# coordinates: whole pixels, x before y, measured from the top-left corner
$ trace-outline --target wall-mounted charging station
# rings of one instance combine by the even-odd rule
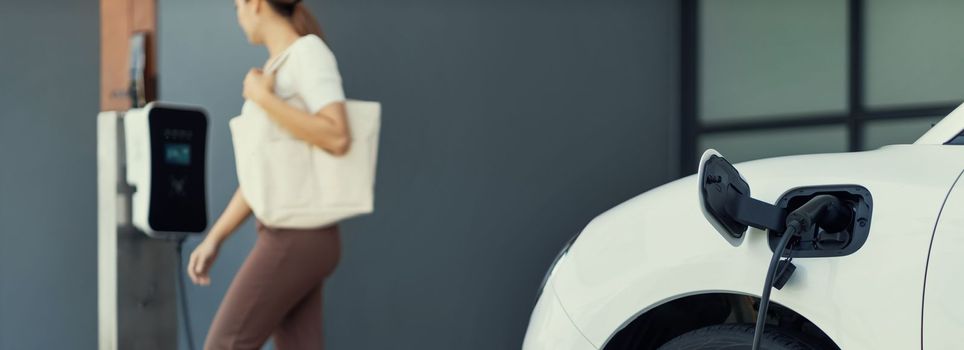
[[[133,224],[147,235],[156,238],[169,238],[188,233],[200,233],[206,228],[207,220],[205,188],[205,172],[204,161],[207,126],[207,118],[203,111],[194,108],[169,106],[152,102],[145,107],[127,112],[124,117],[126,149],[127,181],[133,188]]]
[[[151,103],[144,107],[124,112],[102,112],[98,117],[98,299],[99,349],[177,349],[177,283],[179,263],[178,242],[189,234],[203,232],[207,225],[205,173],[208,119],[201,109],[161,103]]]

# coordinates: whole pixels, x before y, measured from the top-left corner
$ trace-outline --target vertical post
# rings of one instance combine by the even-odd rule
[[[119,181],[118,147],[123,141],[119,137],[120,114],[116,112],[102,112],[97,119],[97,138],[98,238],[98,346],[99,350],[112,350],[117,349],[117,272],[116,265],[117,259],[116,255],[118,218],[126,216],[119,213],[121,199],[117,194],[116,186]]]
[[[175,243],[151,239],[132,228],[131,221],[131,193],[126,183],[125,168],[123,113],[105,112],[98,116],[98,295],[99,350],[129,349],[177,349],[177,318],[175,281],[177,261]],[[124,111],[132,107],[129,91],[131,82],[130,61],[130,39],[134,33],[146,33],[145,97],[148,102],[156,99],[156,0],[100,0],[101,32],[101,111]]]
[[[864,49],[864,0],[848,0],[848,118],[849,151],[854,152],[863,149],[863,127],[865,111],[864,104],[864,73],[863,69]]]
[[[699,50],[699,38],[698,34],[699,24],[698,0],[681,0],[680,14],[681,38],[680,55],[681,59],[680,70],[681,87],[680,96],[681,133],[680,138],[680,176],[685,176],[694,173],[696,169],[696,144],[698,140],[698,132],[700,125],[698,118],[698,108],[699,98],[698,94]]]
[[[123,113],[103,111],[98,117],[97,163],[98,169],[98,349],[103,350],[132,349],[177,349],[177,318],[175,281],[177,264],[176,242],[151,239],[142,233],[135,230],[131,224],[131,193],[125,179],[125,167]]]

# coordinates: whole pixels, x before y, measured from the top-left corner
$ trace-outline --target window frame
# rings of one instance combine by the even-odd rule
[[[811,113],[784,115],[771,115],[764,119],[706,122],[700,120],[699,102],[700,26],[699,10],[700,0],[681,0],[680,17],[681,30],[680,99],[681,126],[680,130],[681,174],[690,174],[695,172],[697,165],[697,147],[700,136],[707,134],[749,131],[757,131],[814,126],[846,125],[848,138],[848,151],[853,152],[863,150],[865,126],[870,121],[920,119],[949,114],[959,103],[906,104],[879,108],[871,108],[865,104],[865,68],[865,0],[847,0],[847,102],[846,111],[841,113]]]

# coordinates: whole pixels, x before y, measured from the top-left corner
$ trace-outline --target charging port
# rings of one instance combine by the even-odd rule
[[[843,205],[851,210],[853,219],[842,229],[835,232],[830,232],[821,228],[802,235],[797,243],[792,246],[792,256],[799,258],[828,257],[835,257],[848,255],[860,249],[867,239],[870,229],[872,209],[872,198],[870,192],[864,187],[857,185],[835,185],[833,186],[817,186],[796,188],[787,192],[777,201],[776,206],[789,212],[796,210],[814,198],[820,195],[832,195],[841,201]],[[781,239],[781,232],[768,231],[768,239],[771,250],[775,248]]]

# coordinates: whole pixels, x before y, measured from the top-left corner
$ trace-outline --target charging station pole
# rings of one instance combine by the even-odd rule
[[[177,312],[175,280],[177,271],[176,242],[152,239],[135,229],[132,223],[131,190],[126,182],[123,112],[102,112],[97,118],[98,211],[98,350],[135,349],[177,349]],[[101,111],[125,110],[138,105],[130,92],[131,83],[140,78],[144,101],[156,100],[156,0],[100,0],[101,46]],[[132,48],[132,38],[137,33],[145,33],[147,39],[141,43],[142,48]],[[143,52],[143,62],[132,59],[132,51]],[[144,63],[135,74],[130,71],[135,63]]]
[[[136,349],[177,349],[178,343],[177,328],[177,298],[175,281],[177,270],[176,242],[150,238],[133,227],[131,217],[131,197],[132,191],[126,181],[126,171],[123,112],[102,112],[98,117],[97,161],[98,165],[98,314],[99,350]]]

